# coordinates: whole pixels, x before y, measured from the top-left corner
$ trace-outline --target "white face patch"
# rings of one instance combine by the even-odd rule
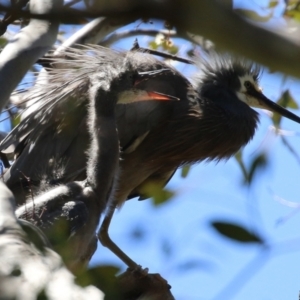
[[[247,89],[245,85],[245,82],[249,81],[256,91],[260,92],[261,94],[262,90],[257,83],[253,78],[251,75],[246,75],[244,76],[239,78],[241,85],[241,86],[240,90],[236,92],[236,94],[239,99],[240,100],[250,106],[260,108],[264,108],[258,101],[257,99],[247,94]]]

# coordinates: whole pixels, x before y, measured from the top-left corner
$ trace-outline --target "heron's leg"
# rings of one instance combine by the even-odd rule
[[[108,210],[100,227],[100,229],[98,233],[98,237],[100,242],[103,246],[108,248],[111,251],[125,263],[130,269],[135,270],[142,268],[136,263],[121,250],[110,238],[108,232],[109,226],[110,224],[116,208],[116,203],[112,203],[114,204],[110,205]]]

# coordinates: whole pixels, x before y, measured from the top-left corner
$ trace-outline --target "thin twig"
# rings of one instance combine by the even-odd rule
[[[190,64],[194,64],[194,61],[181,57],[158,51],[146,48],[140,47],[136,39],[133,46],[131,49],[131,51],[137,51],[147,53],[158,56],[168,59],[170,59],[185,63]]]
[[[269,248],[264,247],[247,265],[242,268],[227,285],[215,296],[214,296],[212,300],[220,300],[233,299],[233,296],[238,293],[239,290],[246,284],[248,280],[264,266],[268,261],[268,260],[270,253]]]

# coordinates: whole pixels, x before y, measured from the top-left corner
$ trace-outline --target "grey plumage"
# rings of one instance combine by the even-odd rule
[[[95,119],[92,113],[87,114],[88,94],[94,91],[88,86],[92,82],[94,87],[108,76],[118,76],[121,71],[120,66],[129,66],[138,73],[153,73],[147,80],[139,80],[138,87],[145,91],[155,91],[181,100],[172,102],[152,102],[134,103],[129,106],[119,105],[116,112],[119,142],[122,150],[118,186],[114,193],[115,203],[119,204],[131,197],[144,194],[146,185],[153,182],[163,187],[180,165],[206,160],[215,160],[228,159],[253,138],[258,122],[258,113],[249,106],[266,108],[300,123],[300,118],[272,102],[263,95],[258,85],[260,71],[259,67],[245,61],[214,56],[212,65],[207,61],[203,66],[203,73],[194,88],[183,76],[172,68],[148,55],[134,52],[121,53],[95,46],[77,50],[67,49],[66,54],[70,60],[60,59],[54,61],[59,67],[50,71],[47,85],[39,84],[29,92],[26,99],[32,99],[32,95],[36,95],[37,101],[35,111],[28,115],[1,144],[0,150],[8,146],[13,142],[17,142],[16,152],[17,156],[16,162],[4,176],[4,180],[14,193],[19,203],[24,202],[24,193],[20,188],[19,170],[29,177],[32,184],[39,183],[40,175],[47,170],[46,177],[50,180],[54,171],[53,163],[62,160],[64,165],[63,172],[58,181],[65,183],[77,180],[85,180],[87,165],[89,174],[93,171],[94,154],[102,147],[92,146],[89,152],[89,161],[86,152],[90,135],[93,142],[97,141],[97,134],[92,128],[89,133],[86,126],[88,118],[91,125]],[[107,199],[107,192],[99,190],[99,194]],[[111,174],[109,169],[102,169],[103,174]],[[88,182],[92,186],[98,182]],[[164,70],[157,74],[156,70]],[[99,171],[97,164],[95,170]],[[104,200],[102,208],[106,205]]]
[[[57,229],[55,225],[63,220],[67,223],[59,228],[65,234],[63,254],[67,253],[66,263],[71,270],[75,272],[87,263],[96,249],[97,240],[95,233],[101,215],[105,209],[109,200],[118,168],[119,158],[119,143],[116,126],[115,108],[116,102],[130,102],[144,100],[150,100],[156,95],[145,90],[141,87],[144,79],[151,78],[151,74],[147,77],[138,73],[127,58],[118,67],[118,71],[111,69],[104,73],[99,72],[91,75],[87,83],[89,85],[88,94],[89,103],[88,112],[88,129],[91,142],[88,151],[88,159],[85,180],[68,182],[64,185],[60,185],[45,192],[19,208],[16,212],[17,217],[29,220],[47,232]],[[56,239],[59,232],[56,231]]]
[[[249,142],[253,136],[258,122],[258,114],[246,103],[240,100],[237,93],[242,88],[240,79],[248,76],[254,84],[258,84],[260,69],[257,65],[242,59],[236,59],[214,55],[199,65],[202,69],[202,75],[196,79],[196,92],[190,83],[178,72],[150,55],[133,52],[123,53],[96,46],[83,46],[83,49],[67,49],[65,54],[69,59],[55,59],[56,68],[50,70],[46,83],[38,85],[30,91],[24,99],[36,99],[39,107],[19,124],[1,144],[0,150],[17,141],[16,153],[17,161],[4,176],[5,181],[15,194],[20,204],[24,201],[24,189],[20,189],[20,180],[26,184],[20,171],[30,178],[32,185],[38,184],[42,175],[46,172],[49,182],[55,172],[53,163],[61,159],[64,164],[64,173],[57,181],[66,182],[84,179],[87,158],[86,153],[89,137],[86,125],[88,83],[91,75],[97,73],[117,72],[126,58],[131,62],[132,67],[140,72],[164,69],[169,71],[141,83],[141,87],[177,97],[181,101],[175,102],[152,102],[134,103],[129,106],[119,105],[116,112],[119,138],[122,154],[120,184],[115,196],[119,202],[143,193],[143,187],[149,182],[157,182],[163,187],[178,166],[187,163],[194,163],[198,161],[227,159]],[[248,96],[245,90],[242,95]],[[254,98],[261,96],[259,92]]]
[[[34,112],[30,114],[14,129],[6,140],[1,145],[1,150],[13,143],[17,143],[16,151],[17,159],[15,163],[4,176],[4,180],[14,192],[20,204],[24,201],[24,189],[20,190],[20,177],[25,185],[27,180],[22,179],[21,171],[30,178],[33,187],[39,182],[41,177],[45,177],[45,170],[48,174],[50,179],[55,171],[51,171],[52,164],[59,159],[63,159],[65,173],[61,179],[62,183],[74,180],[81,180],[85,177],[86,158],[86,151],[89,140],[89,135],[86,128],[88,80],[92,74],[112,70],[117,72],[127,56],[135,69],[141,71],[158,70],[164,68],[169,70],[168,74],[157,76],[140,84],[147,90],[153,90],[178,97],[182,100],[186,100],[186,89],[192,88],[187,80],[176,71],[151,56],[133,52],[126,54],[99,47],[85,47],[80,50],[68,49],[66,54],[71,60],[60,59],[56,60],[55,64],[63,65],[63,69],[54,69],[50,71],[47,83],[34,88],[25,96],[24,101],[36,99],[38,104]],[[136,103],[129,106],[121,105],[117,107],[117,119],[119,136],[121,148],[124,152],[123,157],[129,152],[133,152],[147,135],[149,131],[172,114],[173,106],[177,108],[178,104],[162,102],[150,102]],[[185,108],[190,103],[186,101],[178,106]],[[171,77],[175,81],[168,81]]]

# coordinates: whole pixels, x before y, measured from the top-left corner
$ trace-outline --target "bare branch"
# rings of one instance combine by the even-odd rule
[[[239,53],[271,68],[295,76],[300,77],[300,61],[293,59],[300,55],[300,49],[299,42],[283,36],[288,34],[286,31],[281,34],[268,30],[249,22],[218,1],[209,0],[195,1],[191,0],[155,1],[126,1],[126,7],[122,6],[117,9],[113,10],[114,6],[102,1],[102,5],[95,7],[93,11],[80,11],[70,8],[65,8],[54,15],[55,14],[33,15],[37,18],[48,18],[73,19],[77,17],[93,17],[106,16],[117,17],[125,15],[134,18],[156,18],[168,20],[181,32],[190,32],[209,39],[213,41],[219,47],[227,50]],[[5,11],[10,9],[0,4],[0,10]],[[22,15],[29,16],[30,14],[22,11]]]
[[[44,249],[41,249],[29,241],[27,234],[23,231],[14,214],[14,199],[12,194],[4,184],[0,181],[0,217],[1,221],[0,230],[0,293],[2,299],[19,299],[23,298],[25,292],[28,299],[37,299],[40,294],[44,292],[47,299],[61,299],[62,293],[66,299],[88,299],[99,300],[104,299],[103,293],[92,285],[85,288],[78,287],[74,282],[74,277],[64,266],[60,258],[55,252],[43,245]],[[34,226],[29,224],[28,236],[32,235],[39,239],[42,245],[45,238],[41,234]]]
[[[57,36],[59,23],[54,21],[50,22],[45,20],[41,20],[31,19],[29,25],[23,29],[15,37],[4,49],[1,53],[0,58],[0,88],[1,92],[0,101],[0,108],[3,108],[11,93],[16,87],[33,63],[49,49],[55,41]],[[63,2],[62,0],[48,0],[46,1],[32,0],[30,4],[30,12],[37,14],[41,14],[50,13],[57,10],[62,6]]]
[[[2,36],[6,31],[8,26],[14,22],[17,18],[17,16],[12,13],[7,12],[5,16],[1,21],[0,19],[0,36]],[[12,5],[13,5],[15,9],[19,9],[21,10],[23,6],[25,6],[28,2],[28,0],[21,0],[14,3],[12,1]]]
[[[241,54],[269,67],[273,70],[277,70],[295,76],[300,77],[300,62],[294,59],[300,56],[300,48],[299,41],[290,39],[287,32],[282,32],[279,34],[263,28],[239,16],[226,6],[224,6],[218,1],[205,0],[197,3],[191,0],[186,1],[178,0],[176,8],[177,14],[173,10],[174,23],[182,30],[191,32],[207,38],[215,42],[218,47],[223,49]]]
[[[109,46],[115,42],[120,40],[124,38],[134,37],[141,36],[148,36],[155,37],[159,34],[162,34],[166,36],[175,37],[180,37],[175,30],[169,30],[143,29],[139,29],[141,28],[133,30],[132,29],[128,30],[124,30],[120,32],[115,32],[101,42],[101,45],[104,46],[108,47]]]
[[[63,50],[67,47],[71,47],[75,44],[99,44],[105,37],[119,28],[135,21],[135,19],[129,18],[125,16],[120,18],[114,18],[106,17],[108,18],[100,17],[95,19],[87,24],[79,30],[63,43],[64,44],[55,51],[54,55],[57,55]]]

